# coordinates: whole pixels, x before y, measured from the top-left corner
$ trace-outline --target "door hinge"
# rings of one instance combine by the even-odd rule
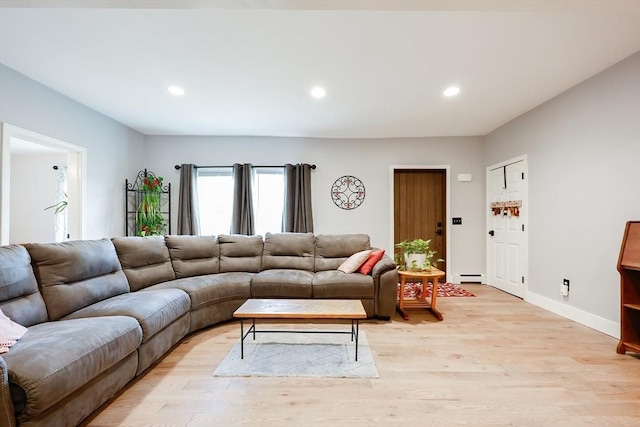
[[[522,231],[524,232],[525,230],[525,225],[523,224],[521,224]]]
[[[525,283],[525,279],[523,275],[521,278],[522,285],[523,284]]]

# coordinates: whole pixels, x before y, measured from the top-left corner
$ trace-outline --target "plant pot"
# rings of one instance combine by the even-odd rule
[[[416,269],[421,270],[424,268],[426,260],[426,254],[405,254],[405,261],[407,269]]]

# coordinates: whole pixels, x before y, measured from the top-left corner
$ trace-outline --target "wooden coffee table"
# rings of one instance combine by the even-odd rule
[[[359,319],[366,319],[367,315],[360,300],[299,299],[249,299],[234,312],[234,317],[240,319],[241,331],[241,359],[244,355],[244,340],[251,332],[255,341],[255,333],[280,333],[284,332],[297,333],[326,333],[351,334],[351,340],[355,342],[355,361],[358,357],[358,345]],[[351,320],[351,331],[327,331],[305,330],[288,331],[278,330],[256,330],[256,319],[338,319]],[[244,319],[251,319],[252,323],[250,328],[244,333]]]

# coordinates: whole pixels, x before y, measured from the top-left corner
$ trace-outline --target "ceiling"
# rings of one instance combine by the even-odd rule
[[[640,50],[640,1],[518,1],[330,0],[90,1],[0,1],[0,62],[23,74],[146,135],[241,135],[363,138],[483,135],[621,60]],[[328,94],[322,99],[310,98],[309,91],[314,85],[322,85]],[[185,87],[185,95],[177,98],[166,91],[172,83]],[[444,98],[441,92],[450,85],[460,86],[459,96]]]

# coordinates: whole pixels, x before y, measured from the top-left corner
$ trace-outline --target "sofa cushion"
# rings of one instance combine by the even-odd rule
[[[40,323],[30,327],[26,335],[11,348],[3,357],[9,369],[9,380],[11,387],[12,400],[16,403],[15,408],[18,415],[23,418],[32,418],[49,408],[83,386],[101,373],[109,369],[137,349],[141,342],[142,332],[135,319],[119,316],[113,316]]]
[[[136,319],[142,328],[142,342],[146,342],[157,333],[189,311],[190,301],[186,293],[178,289],[162,289],[128,293],[104,300],[75,312],[65,317],[63,320],[105,316],[128,316]]]
[[[176,235],[174,236],[166,236],[165,242],[168,248],[172,264],[176,278],[181,278],[202,275],[215,274],[219,273],[219,260],[220,250],[218,242],[215,236],[202,236]]]
[[[341,271],[334,270],[330,271],[317,272],[312,283],[312,292],[313,298],[356,298],[373,299],[375,295],[374,280],[371,276],[358,273],[348,274]]]
[[[261,268],[263,248],[263,240],[261,236],[227,235],[219,235],[218,240],[220,247],[220,272],[250,272],[255,273],[259,272]]]
[[[144,290],[149,290],[173,288],[181,289],[188,294],[191,301],[191,312],[206,306],[232,300],[247,298],[251,297],[250,286],[254,273],[232,272],[183,278],[149,287]]]
[[[372,273],[374,266],[381,260],[385,253],[384,248],[379,250],[375,250],[371,252],[366,261],[362,264],[358,270],[359,273],[366,275]]]
[[[9,317],[16,322],[24,326],[28,326],[47,321],[47,313],[44,301],[38,289],[37,282],[31,264],[31,259],[28,252],[23,246],[16,245],[0,246],[0,309]]]
[[[107,239],[99,240],[70,241],[59,243],[33,243],[25,245],[31,257],[34,271],[44,299],[50,320],[57,320],[70,313],[92,304],[117,295],[129,292],[127,280],[120,266],[113,244]]]
[[[175,276],[168,250],[163,236],[150,236],[146,237],[134,236],[128,237],[120,237],[111,239],[114,245],[122,268],[128,280],[131,291],[136,291],[154,284],[174,279]]]
[[[339,235],[316,235],[316,242],[315,271],[335,270],[346,260],[352,255],[358,252],[371,249],[369,236],[365,234],[341,234]]]
[[[264,241],[264,250],[262,262],[262,270],[273,269],[290,269],[314,271],[315,239],[313,233],[266,233]]]
[[[314,273],[304,270],[274,269],[272,270],[264,270],[254,276],[251,285],[251,296],[255,298],[312,298],[311,285],[314,275]]]
[[[352,255],[336,269],[345,273],[352,273],[358,270],[362,264],[366,261],[370,254],[372,250],[361,251],[356,253]]]

